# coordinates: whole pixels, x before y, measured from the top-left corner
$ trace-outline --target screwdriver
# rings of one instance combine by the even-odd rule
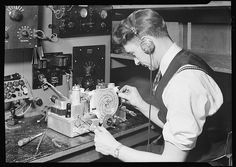
[[[40,133],[36,135],[31,137],[24,138],[18,141],[18,146],[20,146],[20,147],[28,143],[38,137],[42,135],[44,133]]]

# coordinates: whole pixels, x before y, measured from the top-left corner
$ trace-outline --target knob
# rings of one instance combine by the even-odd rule
[[[20,85],[24,85],[24,81],[22,80],[20,80],[19,83]]]
[[[35,100],[36,105],[41,106],[42,106],[43,102],[42,99],[37,97]]]
[[[22,30],[21,34],[23,38],[24,37],[28,37],[29,36],[29,32],[26,30]]]
[[[102,22],[101,24],[101,28],[106,28],[106,23]]]
[[[68,24],[69,29],[70,28],[74,28],[75,24],[76,23],[70,22]]]
[[[59,26],[59,30],[62,31],[65,29],[65,21],[66,20],[62,19]]]
[[[17,87],[18,85],[19,87],[19,82],[17,81],[15,81],[14,80],[13,85]]]
[[[23,17],[23,15],[21,11],[17,9],[11,9],[13,10],[9,11],[10,20],[11,19],[15,21],[21,21]]]

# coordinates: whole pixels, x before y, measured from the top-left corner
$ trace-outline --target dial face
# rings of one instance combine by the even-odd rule
[[[102,10],[100,14],[100,15],[102,19],[106,19],[107,17],[107,11],[106,10]]]
[[[87,9],[86,8],[82,8],[80,11],[80,14],[82,18],[86,18],[88,13]]]
[[[112,115],[117,111],[118,105],[118,97],[114,90],[112,89],[98,89],[94,91],[96,92],[95,93],[92,98],[90,102],[90,107],[92,108],[96,108],[95,114],[96,114],[100,121],[101,123],[103,120],[104,116],[108,114]]]
[[[25,40],[32,39],[33,33],[32,29],[28,26],[22,26],[18,29],[17,34],[17,36],[19,40]]]

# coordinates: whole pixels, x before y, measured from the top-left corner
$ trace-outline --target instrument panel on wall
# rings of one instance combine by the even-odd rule
[[[64,38],[71,37],[87,36],[98,35],[103,35],[110,34],[111,32],[111,18],[112,6],[97,5],[63,5],[59,6],[53,5],[55,6],[48,7],[53,11],[52,18],[52,32],[58,34],[58,37]]]
[[[100,82],[104,82],[105,80],[105,45],[92,45],[90,46],[79,46],[73,47],[73,59],[72,57],[73,65],[73,85],[78,84],[82,86],[83,88],[91,90],[95,89],[96,85]]]
[[[37,44],[37,40],[34,36],[34,30],[37,29],[38,25],[38,6],[5,6],[5,49],[26,48],[33,48]]]

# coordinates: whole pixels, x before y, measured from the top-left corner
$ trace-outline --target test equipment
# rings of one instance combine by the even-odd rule
[[[38,6],[6,6],[5,13],[5,49],[26,48],[34,48],[37,43],[36,32],[38,25]]]
[[[53,33],[59,34],[58,35],[58,37],[63,38],[73,37],[97,35],[109,35],[111,32],[111,12],[112,6],[110,5],[55,5],[51,6],[47,7],[52,10],[52,28],[51,26]]]
[[[51,101],[54,103],[51,107],[51,109],[48,113],[48,118],[47,123],[48,127],[52,129],[69,137],[74,137],[94,130],[96,127],[101,125],[105,127],[105,128],[112,127],[118,123],[126,120],[126,110],[118,110],[119,103],[119,99],[117,94],[118,88],[112,83],[107,84],[103,83],[96,85],[96,89],[91,91],[87,90],[86,91],[78,85],[73,85],[69,98],[60,93],[54,86],[47,82],[44,77],[42,86],[47,86],[51,88],[55,92],[57,96],[51,97]]]

